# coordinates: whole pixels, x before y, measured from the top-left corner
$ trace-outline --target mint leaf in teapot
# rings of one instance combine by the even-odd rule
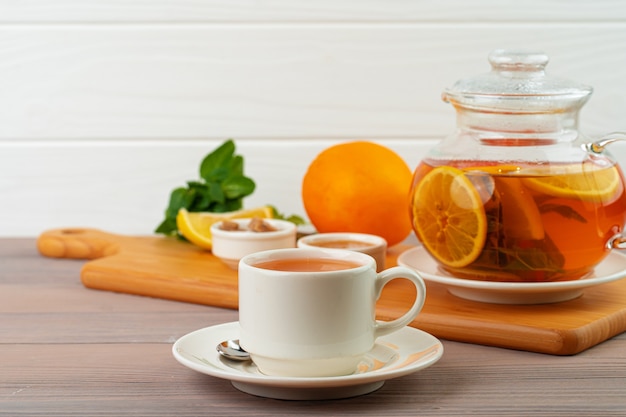
[[[587,223],[586,219],[572,208],[564,205],[558,204],[542,204],[541,208],[543,212],[553,211],[568,219],[575,220],[582,223]]]

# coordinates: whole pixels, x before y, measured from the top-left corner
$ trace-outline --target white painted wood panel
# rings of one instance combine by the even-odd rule
[[[220,1],[208,0],[36,0],[23,1],[0,0],[0,22],[22,23],[27,22],[161,22],[329,22],[409,22],[490,21],[494,22],[531,21],[563,22],[570,21],[623,21],[626,15],[622,0],[482,0],[478,1],[456,0],[315,0],[269,0],[263,1],[237,0]]]
[[[434,137],[452,128],[453,110],[439,100],[442,89],[464,76],[488,71],[487,55],[493,48],[521,46],[545,50],[553,58],[548,71],[593,85],[597,91],[584,111],[583,130],[594,133],[616,128],[626,104],[626,80],[621,69],[626,68],[626,24],[591,24],[579,25],[426,25],[296,26],[212,25],[204,26],[106,27],[0,28],[3,45],[0,51],[0,140],[37,139],[155,139],[249,137],[269,138]]]
[[[200,158],[230,136],[246,159],[247,173],[257,181],[257,191],[245,201],[247,206],[271,203],[289,213],[304,214],[299,196],[301,178],[311,160],[320,150],[340,140],[371,139],[394,148],[413,168],[435,142],[454,128],[454,110],[440,100],[440,92],[460,77],[488,71],[487,53],[495,47],[522,47],[542,49],[553,58],[548,71],[593,85],[596,91],[582,113],[581,129],[592,136],[626,127],[626,3],[615,1],[494,1],[347,1],[291,2],[276,0],[258,4],[245,1],[62,1],[36,0],[25,2],[0,1],[0,236],[36,236],[46,228],[68,226],[96,227],[119,233],[150,234],[161,218],[170,190],[196,177]],[[618,145],[614,153],[626,164],[626,147]]]
[[[29,142],[25,144],[6,144],[0,147],[0,197],[0,236],[38,236],[42,231],[52,228],[73,226],[98,228],[112,232],[126,234],[149,235],[161,221],[171,189],[184,185],[187,180],[198,179],[198,170],[201,158],[221,141],[117,141],[112,143],[99,141],[67,142]],[[245,157],[246,174],[256,181],[257,187],[253,195],[244,200],[246,207],[273,204],[287,214],[305,214],[300,197],[300,185],[307,167],[314,157],[325,148],[337,142],[333,140],[298,140],[289,141],[279,140],[236,140],[237,152]],[[391,139],[377,142],[389,147],[402,156],[413,170],[437,140]],[[610,148],[622,165],[626,164],[626,144],[615,144]]]
[[[45,229],[70,226],[93,227],[117,233],[146,235],[151,233],[162,220],[171,189],[185,185],[185,180],[199,179],[198,168],[203,156],[222,142],[218,141],[175,141],[72,142],[30,142],[26,145],[12,143],[1,147],[0,188],[3,202],[0,206],[0,236],[36,236]],[[304,214],[300,196],[300,185],[307,166],[320,151],[336,142],[331,140],[306,140],[280,141],[236,140],[237,152],[245,158],[246,174],[254,179],[257,184],[254,194],[243,201],[248,208],[271,203],[287,214]],[[408,164],[413,168],[436,141],[412,141],[392,139],[380,142],[404,156]]]

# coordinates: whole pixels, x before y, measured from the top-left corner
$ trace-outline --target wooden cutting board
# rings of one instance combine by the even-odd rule
[[[580,298],[560,303],[539,305],[503,305],[482,303],[462,299],[449,294],[445,287],[434,283],[427,283],[427,299],[421,314],[411,325],[444,339],[558,355],[569,355],[581,352],[626,330],[626,279],[588,288]],[[81,279],[85,287],[236,309],[238,304],[237,285],[237,274],[208,252],[174,238],[122,236],[92,229],[68,229],[49,230],[42,234],[37,241],[38,249],[43,256],[62,258],[88,259],[81,271]],[[412,303],[415,294],[412,285],[404,280],[396,280],[386,286],[377,305],[377,316],[381,319],[390,319],[403,313]],[[397,256],[411,246],[398,245],[388,250],[387,267],[396,265]]]

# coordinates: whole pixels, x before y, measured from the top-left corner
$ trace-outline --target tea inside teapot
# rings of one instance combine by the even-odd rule
[[[610,240],[622,233],[626,218],[626,197],[623,172],[601,145],[595,146],[577,131],[578,112],[591,93],[589,87],[545,75],[546,55],[539,53],[496,51],[490,55],[492,71],[488,74],[457,82],[454,87],[444,92],[444,99],[454,105],[457,112],[457,130],[432,150],[416,169],[410,196],[410,210],[414,230],[418,238],[443,269],[457,277],[482,280],[535,282],[577,279],[589,273],[610,252]]]

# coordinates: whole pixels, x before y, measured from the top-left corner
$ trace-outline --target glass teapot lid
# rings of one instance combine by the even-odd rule
[[[547,75],[545,69],[549,59],[545,53],[525,51],[497,49],[491,52],[488,59],[493,69],[487,73],[457,81],[452,87],[445,90],[442,95],[443,100],[457,107],[484,112],[511,113],[549,113],[577,111],[588,99],[592,93],[592,87],[567,80]]]

